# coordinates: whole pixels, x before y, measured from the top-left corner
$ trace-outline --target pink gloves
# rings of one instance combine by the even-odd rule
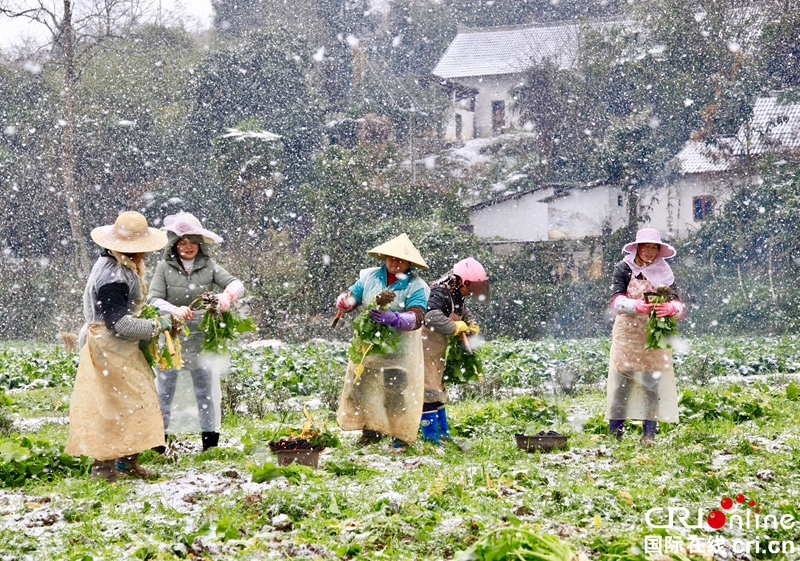
[[[660,318],[665,317],[681,316],[683,312],[683,304],[677,300],[672,300],[661,304],[655,304],[656,316]]]
[[[184,322],[193,318],[195,312],[187,306],[181,306],[171,311],[172,314],[182,319]]]
[[[645,303],[643,300],[636,300],[634,306],[634,311],[639,314],[650,314],[651,311],[654,305]]]
[[[340,294],[336,301],[336,308],[344,312],[349,312],[356,308],[356,304],[355,299],[346,292],[341,294]]]
[[[221,312],[227,312],[230,308],[231,304],[235,298],[233,294],[228,292],[223,292],[215,295],[220,304],[220,308]]]

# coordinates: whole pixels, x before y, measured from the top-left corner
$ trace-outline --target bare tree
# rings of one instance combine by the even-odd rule
[[[89,0],[81,3],[70,0],[0,0],[0,15],[12,18],[23,18],[40,24],[47,30],[48,38],[45,45],[34,55],[45,56],[56,63],[63,71],[62,118],[61,173],[69,223],[74,245],[76,271],[83,278],[87,278],[90,267],[85,227],[79,203],[80,195],[75,173],[76,165],[74,100],[74,86],[80,75],[81,65],[85,60],[102,52],[102,47],[108,39],[120,37],[140,22],[152,3],[140,0]]]

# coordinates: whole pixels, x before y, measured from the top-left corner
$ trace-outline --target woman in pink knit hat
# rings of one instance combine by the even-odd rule
[[[645,349],[646,342],[645,325],[652,310],[660,317],[683,317],[684,308],[675,291],[674,275],[666,260],[677,253],[672,246],[662,241],[658,230],[646,228],[637,231],[636,240],[624,246],[623,251],[628,254],[614,268],[611,307],[617,315],[613,328],[608,380],[606,418],[609,422],[610,434],[618,439],[622,438],[625,419],[643,420],[643,443],[653,443],[658,422],[678,422],[677,394],[671,349]],[[654,292],[661,286],[670,287],[675,295],[663,304],[648,304],[643,298],[644,292]]]

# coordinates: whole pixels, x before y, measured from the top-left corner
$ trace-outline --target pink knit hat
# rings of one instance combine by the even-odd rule
[[[670,258],[676,255],[676,251],[673,246],[662,241],[660,233],[657,229],[649,228],[645,228],[637,231],[636,240],[633,242],[627,244],[623,247],[623,251],[626,252],[636,254],[638,250],[638,244],[643,243],[653,243],[661,245],[659,256],[663,258]]]

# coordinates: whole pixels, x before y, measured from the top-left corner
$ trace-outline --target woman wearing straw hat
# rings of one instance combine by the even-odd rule
[[[201,433],[203,451],[218,445],[221,416],[221,405],[220,371],[225,367],[225,363],[200,353],[205,333],[198,328],[203,316],[203,310],[194,311],[188,307],[195,299],[216,286],[224,290],[216,295],[222,312],[227,311],[234,300],[241,298],[244,292],[242,283],[209,257],[208,244],[222,242],[222,238],[204,227],[193,214],[182,212],[164,217],[163,228],[169,235],[163,260],[158,264],[150,286],[148,302],[163,311],[177,316],[187,323],[190,331],[188,336],[181,336],[182,356],[184,360],[184,370],[190,375],[193,393],[184,398],[174,399],[179,382],[179,370],[157,371],[157,389],[165,431],[171,434],[183,431]],[[166,448],[158,447],[156,451],[163,453]]]
[[[394,448],[402,448],[416,440],[423,403],[423,355],[420,328],[424,320],[429,288],[414,272],[413,267],[428,269],[427,265],[407,235],[403,234],[370,250],[367,254],[385,262],[382,266],[362,270],[359,278],[348,291],[338,296],[336,307],[343,312],[353,311],[358,305],[371,303],[381,291],[388,289],[394,291],[396,295],[387,310],[371,309],[369,313],[375,322],[392,327],[400,332],[400,347],[397,352],[385,355],[369,354],[363,362],[364,371],[358,382],[354,383],[356,365],[350,360],[337,414],[340,427],[344,430],[364,430],[358,443],[369,444],[378,442],[384,433],[393,437]]]
[[[74,456],[83,455],[93,457],[92,477],[115,481],[119,471],[139,478],[155,475],[138,464],[138,452],[164,444],[164,434],[152,372],[139,347],[139,341],[152,339],[156,334],[172,327],[172,320],[168,315],[154,320],[136,318],[146,296],[144,257],[146,253],[163,248],[168,239],[161,231],[148,227],[145,217],[137,212],[123,212],[112,225],[95,228],[90,236],[104,250],[91,271],[85,290],[83,304],[86,323],[80,333],[80,360],[70,404],[70,424],[65,453]]]
[[[424,401],[421,428],[423,439],[439,445],[442,438],[451,440],[445,407],[448,400],[448,395],[443,378],[446,351],[451,337],[457,337],[462,334],[473,335],[479,333],[479,327],[472,322],[466,306],[466,297],[473,296],[480,302],[488,302],[490,294],[488,277],[483,266],[476,260],[470,257],[457,262],[449,272],[432,284],[422,335],[424,352]]]
[[[684,308],[675,291],[674,274],[665,259],[673,257],[676,252],[672,246],[663,242],[657,229],[646,228],[638,231],[634,242],[628,243],[622,250],[628,254],[614,268],[611,307],[617,315],[613,328],[608,380],[606,418],[609,422],[610,434],[618,439],[622,438],[625,419],[643,420],[643,442],[653,443],[658,422],[678,422],[677,394],[671,349],[645,349],[646,342],[645,325],[652,310],[660,317],[682,317]],[[643,299],[644,292],[655,292],[659,286],[671,287],[674,295],[666,303],[650,304]]]

